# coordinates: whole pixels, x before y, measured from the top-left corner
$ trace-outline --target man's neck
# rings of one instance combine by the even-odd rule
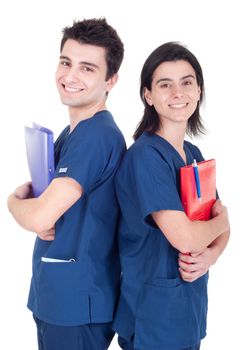
[[[88,108],[84,108],[83,110],[79,108],[80,109],[72,108],[74,107],[69,107],[70,128],[70,132],[72,132],[79,122],[91,118],[98,112],[104,110],[106,110],[106,106],[104,102]]]

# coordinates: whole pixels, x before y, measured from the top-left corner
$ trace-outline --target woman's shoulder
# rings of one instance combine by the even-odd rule
[[[136,140],[134,142],[128,149],[128,154],[133,155],[133,154],[137,155],[137,154],[141,156],[146,153],[154,153],[158,147],[158,146],[154,137],[154,135],[149,135],[144,133]]]
[[[196,149],[194,150],[199,150],[200,151],[198,147],[199,146],[197,146],[193,143],[187,140],[184,141],[184,142],[188,148],[192,149],[192,150]]]
[[[199,148],[194,144],[186,140],[184,143],[185,145],[190,151],[194,158],[199,159],[197,160],[203,159],[202,153],[201,152]]]
[[[165,143],[159,136],[155,135],[151,135],[147,133],[144,133],[129,147],[125,155],[126,160],[127,164],[131,162],[135,164],[147,164],[147,166],[151,166],[151,165],[163,162],[168,163],[171,161],[172,154],[170,149],[166,141]]]

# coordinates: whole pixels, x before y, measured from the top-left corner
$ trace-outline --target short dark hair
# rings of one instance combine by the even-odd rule
[[[105,18],[100,18],[98,19],[95,18],[91,19],[85,19],[81,21],[74,21],[72,27],[65,27],[62,32],[63,32],[63,37],[61,41],[60,51],[62,52],[63,47],[65,43],[68,39],[72,39],[77,41],[80,43],[93,45],[105,48],[106,52],[107,74],[105,79],[108,79],[118,72],[123,59],[124,53],[124,47],[122,42],[115,29],[108,24]]]
[[[160,46],[152,52],[145,62],[141,72],[140,85],[140,96],[144,105],[144,113],[142,119],[138,125],[136,130],[133,136],[135,140],[145,131],[151,133],[155,133],[160,128],[160,120],[154,106],[150,106],[147,102],[144,96],[144,91],[146,87],[149,91],[151,89],[153,74],[156,68],[163,62],[183,60],[188,62],[194,69],[196,76],[197,83],[201,90],[200,99],[196,109],[188,121],[187,128],[187,134],[191,136],[196,136],[201,133],[205,133],[205,128],[202,121],[199,110],[205,95],[203,73],[200,65],[196,57],[183,45],[177,42],[169,42]]]

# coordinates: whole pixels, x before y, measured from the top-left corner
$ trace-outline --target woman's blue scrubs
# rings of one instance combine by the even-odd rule
[[[60,217],[55,226],[55,240],[51,242],[37,238],[33,255],[33,273],[28,303],[29,308],[37,318],[50,324],[65,326],[74,326],[93,323],[103,323],[112,321],[119,288],[120,270],[117,241],[117,225],[119,209],[115,192],[114,176],[125,150],[124,138],[115,123],[111,114],[107,111],[100,111],[91,118],[80,122],[70,134],[68,127],[62,132],[55,144],[55,159],[56,165],[55,178],[64,177],[70,177],[76,180],[82,187],[84,192],[81,198],[66,212]]]
[[[178,251],[168,241],[151,219],[151,213],[161,210],[170,210],[183,211],[180,196],[180,168],[186,164],[171,144],[158,135],[151,135],[145,132],[128,150],[116,177],[116,188],[121,211],[119,239],[122,274],[121,292],[114,323],[114,328],[122,338],[129,340],[134,336],[134,349],[145,350],[178,350],[198,344],[206,334],[207,296],[207,274],[192,283],[184,282],[180,277],[178,266]],[[198,148],[185,140],[184,147],[188,164],[192,163],[194,158],[202,162],[203,158]]]

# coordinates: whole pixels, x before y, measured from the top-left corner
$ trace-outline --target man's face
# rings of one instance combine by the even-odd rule
[[[81,44],[74,40],[68,39],[63,47],[56,73],[56,81],[57,87],[62,103],[68,106],[71,111],[78,113],[93,107],[106,99],[106,93],[112,88],[111,79],[106,80],[107,66],[105,56],[106,52],[104,48],[87,44]]]

